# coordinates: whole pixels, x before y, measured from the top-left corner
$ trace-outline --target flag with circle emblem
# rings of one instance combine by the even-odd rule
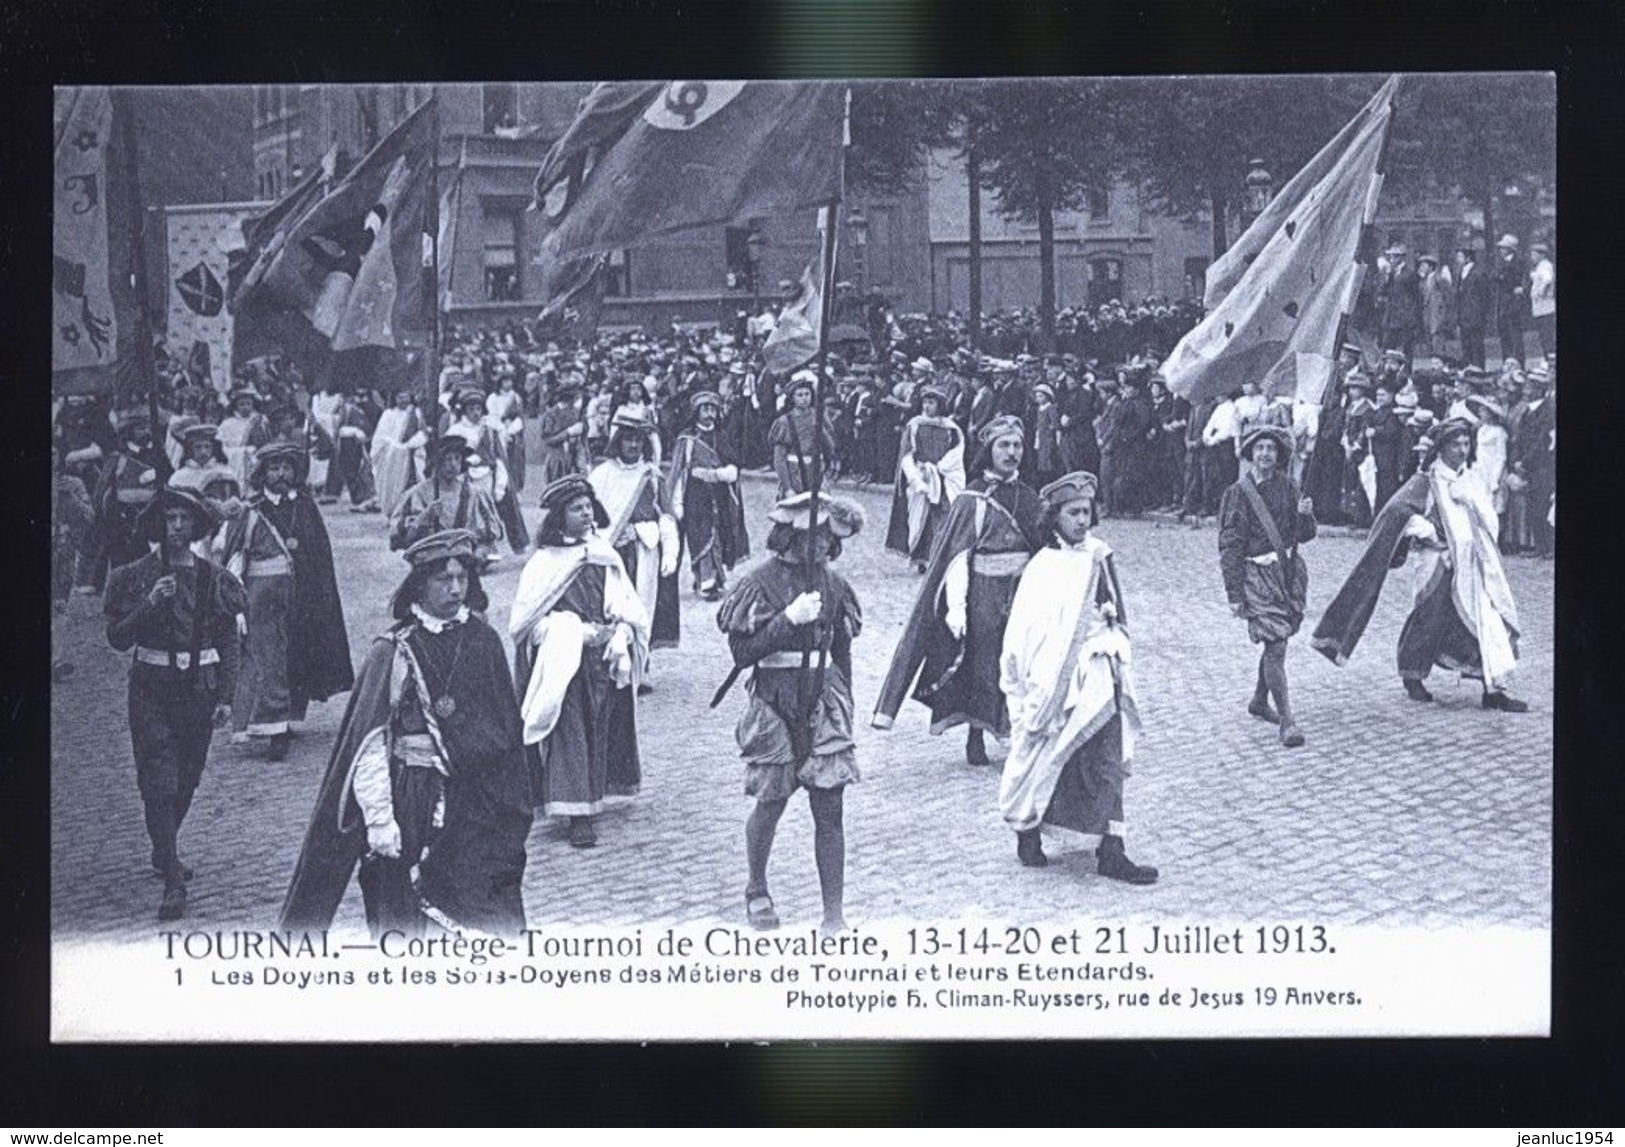
[[[828,203],[839,196],[845,88],[833,82],[695,81],[602,83],[584,100],[574,122],[547,155],[536,181],[536,199],[552,225],[542,244],[543,262],[561,270],[579,256],[635,246],[653,237]]]

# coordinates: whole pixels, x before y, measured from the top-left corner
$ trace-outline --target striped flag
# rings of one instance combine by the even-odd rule
[[[1382,182],[1381,163],[1398,77],[1386,81],[1365,108],[1289,182],[1235,245],[1210,269],[1207,316],[1177,344],[1161,368],[1172,391],[1194,402],[1238,389],[1244,380],[1256,381],[1266,395],[1289,394],[1319,404],[1331,378],[1339,327],[1353,306],[1364,269],[1358,261],[1362,239],[1374,217]]]

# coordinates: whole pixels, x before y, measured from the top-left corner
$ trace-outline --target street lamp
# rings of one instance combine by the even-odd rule
[[[866,250],[869,234],[869,222],[861,208],[854,207],[850,213],[847,222],[854,249],[854,257],[858,274],[860,294],[867,294],[866,258]]]
[[[1273,175],[1265,168],[1262,158],[1254,158],[1249,161],[1250,169],[1245,178],[1245,201],[1247,213],[1250,217],[1249,222],[1263,212],[1273,197],[1275,190]]]

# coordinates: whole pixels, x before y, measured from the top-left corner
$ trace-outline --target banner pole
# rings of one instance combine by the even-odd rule
[[[429,401],[423,415],[429,442],[433,444],[438,436],[440,411],[439,398],[439,381],[442,365],[439,231],[441,222],[438,183],[441,137],[439,94],[437,90],[429,96],[433,106],[431,158],[429,177],[429,202],[430,272],[431,323],[426,386]]]

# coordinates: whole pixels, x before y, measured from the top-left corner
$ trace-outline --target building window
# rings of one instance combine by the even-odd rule
[[[1102,222],[1109,219],[1110,211],[1110,196],[1108,186],[1103,182],[1090,185],[1085,192],[1085,205],[1090,222]]]
[[[630,269],[629,252],[623,249],[611,252],[602,274],[604,287],[605,297],[624,297],[630,295]]]
[[[1097,307],[1111,300],[1121,300],[1123,296],[1123,267],[1121,259],[1113,257],[1101,257],[1088,260],[1088,302],[1091,307]]]
[[[520,298],[519,263],[519,239],[521,224],[521,209],[485,205],[483,219],[483,257],[485,300],[495,302],[513,301]]]
[[[514,131],[518,126],[518,90],[516,84],[483,84],[483,121],[485,134],[496,134]]]
[[[1205,276],[1210,260],[1204,257],[1187,257],[1184,261],[1184,273],[1185,299],[1200,300],[1205,296]]]

